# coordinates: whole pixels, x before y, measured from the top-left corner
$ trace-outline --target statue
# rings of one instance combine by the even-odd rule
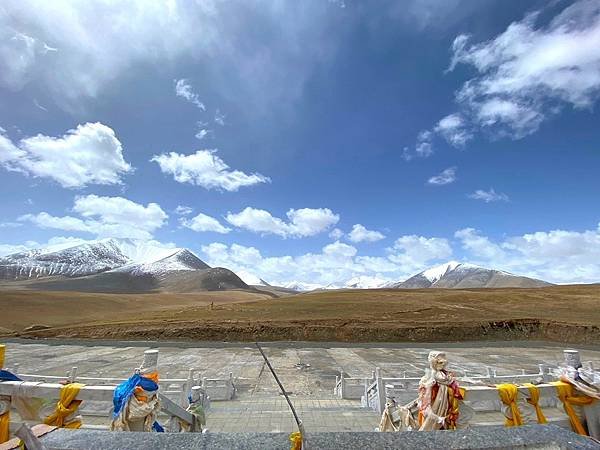
[[[429,367],[419,383],[418,407],[419,411],[418,415],[419,431],[429,431],[443,429],[456,429],[459,413],[459,401],[464,399],[457,381],[453,374],[447,370],[447,360],[445,352],[431,351],[428,357]]]

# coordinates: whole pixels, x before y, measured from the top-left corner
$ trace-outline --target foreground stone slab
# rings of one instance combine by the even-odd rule
[[[544,449],[599,449],[599,443],[552,425],[529,425],[515,428],[494,427],[450,432],[446,431],[391,433],[354,432],[310,433],[307,437],[307,449],[362,449],[366,450],[393,449],[519,449],[527,448]],[[58,448],[66,450],[128,449],[132,450],[151,449],[197,449],[234,450],[240,449],[275,450],[291,448],[287,433],[211,433],[203,434],[185,433],[115,433],[93,430],[73,430],[59,429],[43,437],[41,442],[49,448]]]

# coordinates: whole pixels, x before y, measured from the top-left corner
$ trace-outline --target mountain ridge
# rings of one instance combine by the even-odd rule
[[[549,286],[553,284],[545,281],[513,274],[502,270],[486,268],[472,264],[453,261],[447,263],[432,267],[421,272],[401,282],[394,283],[389,285],[390,288],[403,289],[436,288],[470,288],[537,287]]]
[[[19,284],[28,289],[69,290],[88,292],[148,292],[158,290],[181,292],[208,290],[243,289],[251,288],[233,272],[225,268],[212,268],[188,249],[162,246],[151,242],[126,239],[107,238],[95,241],[91,241],[55,246],[16,253],[0,258],[0,280]]]

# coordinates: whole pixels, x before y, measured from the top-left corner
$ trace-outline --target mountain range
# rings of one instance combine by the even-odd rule
[[[430,268],[415,275],[404,281],[391,282],[375,277],[363,276],[355,277],[344,283],[323,285],[294,281],[283,286],[298,291],[328,290],[335,289],[375,289],[379,288],[398,289],[447,288],[489,288],[520,287],[524,288],[550,286],[552,284],[544,281],[513,274],[503,271],[455,261],[451,261],[444,264]]]
[[[8,286],[45,290],[68,290],[90,292],[145,292],[154,291],[189,292],[209,290],[252,289],[258,288],[281,293],[304,291],[338,289],[365,289],[384,288],[393,289],[539,287],[551,285],[546,282],[494,269],[453,261],[425,270],[403,281],[391,282],[377,277],[359,276],[344,282],[325,285],[295,281],[279,286],[272,286],[261,278],[246,271],[235,273],[226,268],[212,268],[188,249],[168,247],[156,243],[126,239],[109,238],[81,243],[67,243],[13,254],[0,258],[0,282]]]
[[[12,254],[0,259],[0,280],[13,282],[22,287],[33,289],[58,290],[71,290],[89,292],[134,292],[157,291],[186,292],[208,290],[249,289],[249,286],[230,270],[223,268],[212,268],[186,248],[169,248],[156,244],[128,239],[119,239],[109,238],[77,244],[66,244]]]
[[[395,283],[389,283],[383,287],[412,289],[423,288],[491,288],[520,287],[524,288],[549,286],[551,283],[540,280],[512,274],[508,272],[483,267],[471,264],[450,261],[450,262],[428,269],[413,276],[404,281]]]

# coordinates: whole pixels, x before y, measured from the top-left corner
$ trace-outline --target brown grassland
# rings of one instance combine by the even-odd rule
[[[572,285],[540,288],[380,290],[321,291],[273,298],[273,294],[241,291],[206,292],[185,294],[163,293],[139,294],[102,294],[67,292],[0,291],[1,326],[5,334],[28,337],[245,341],[264,340],[308,340],[362,342],[369,341],[454,341],[480,339],[543,339],[564,342],[595,344],[600,342],[600,285]],[[23,331],[33,325],[45,325],[34,331]]]

